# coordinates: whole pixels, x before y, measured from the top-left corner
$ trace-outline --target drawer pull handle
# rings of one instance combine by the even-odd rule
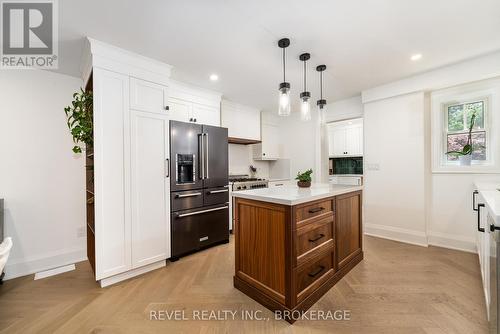
[[[316,208],[311,209],[310,208],[309,213],[314,213],[319,212],[325,209],[322,207],[318,207]]]
[[[202,193],[198,193],[200,192],[196,193],[182,194],[178,194],[174,197],[177,198],[181,198],[194,197],[202,195]]]
[[[217,190],[209,191],[208,194],[214,194],[227,192],[230,190],[226,189],[222,189],[224,190]]]
[[[325,268],[324,266],[319,266],[316,270],[310,273],[308,273],[308,276],[313,277],[313,278],[322,272]]]
[[[322,234],[319,234],[318,236],[313,239],[308,239],[310,243],[311,242],[315,242],[321,239],[326,235]]]

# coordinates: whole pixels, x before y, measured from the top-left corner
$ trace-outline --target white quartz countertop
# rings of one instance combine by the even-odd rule
[[[242,198],[293,206],[291,205],[295,205],[320,199],[356,191],[364,189],[362,186],[345,185],[341,185],[325,183],[313,183],[310,188],[300,188],[295,184],[285,185],[280,187],[262,188],[257,189],[232,192],[232,196]]]
[[[494,182],[475,182],[475,186],[482,196],[489,211],[493,217],[492,217],[497,225],[500,225],[500,183]]]

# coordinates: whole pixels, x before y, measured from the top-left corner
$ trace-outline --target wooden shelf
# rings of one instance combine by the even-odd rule
[[[245,145],[261,143],[261,141],[259,140],[246,139],[231,137],[228,138],[228,143],[232,144],[236,144]]]

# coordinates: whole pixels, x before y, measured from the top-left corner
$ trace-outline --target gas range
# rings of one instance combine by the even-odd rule
[[[237,191],[254,189],[261,188],[268,188],[268,180],[261,178],[252,178],[247,175],[235,175],[229,177],[229,181],[232,191]]]

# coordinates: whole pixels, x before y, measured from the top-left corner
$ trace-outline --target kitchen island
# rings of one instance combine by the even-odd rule
[[[314,184],[309,188],[299,188],[295,185],[233,192],[235,223],[234,229],[235,241],[235,267],[234,286],[241,291],[273,311],[283,311],[292,314],[307,310],[358,263],[363,259],[362,242],[362,187],[326,184]],[[295,317],[285,318],[288,322],[293,322]]]

